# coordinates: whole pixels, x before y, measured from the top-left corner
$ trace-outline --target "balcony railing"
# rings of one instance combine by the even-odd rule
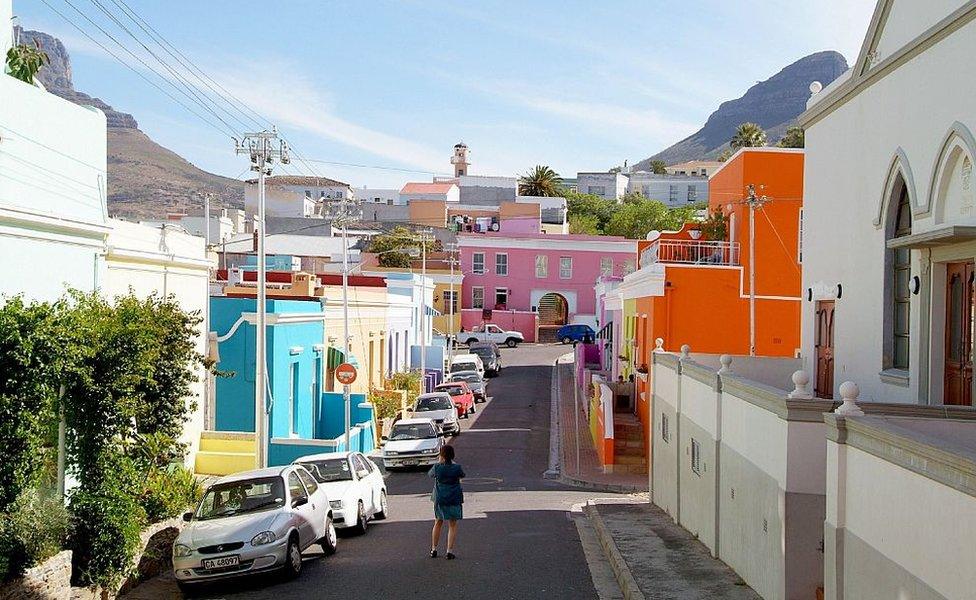
[[[723,265],[728,266],[739,265],[739,242],[684,240],[659,240],[644,250],[641,255],[641,264],[662,263],[675,263],[709,265]]]

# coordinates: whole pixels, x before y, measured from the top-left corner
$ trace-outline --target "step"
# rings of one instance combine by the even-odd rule
[[[638,431],[624,430],[614,430],[614,439],[626,440],[631,441],[643,441],[644,439],[643,433]]]
[[[643,440],[632,440],[617,438],[615,438],[614,445],[616,450],[627,449],[631,448],[636,449],[643,450],[645,446]]]
[[[646,465],[646,460],[643,454],[638,455],[614,455],[614,464],[644,465]]]
[[[256,465],[255,455],[253,451],[249,453],[241,452],[225,452],[199,451],[195,457],[195,474],[216,475],[225,475],[255,469]]]
[[[231,432],[205,431],[201,433],[200,446],[201,451],[222,452],[254,453],[255,449],[255,439],[253,433],[241,432]]]
[[[647,469],[646,465],[617,464],[613,464],[612,473],[629,474],[647,474]]]

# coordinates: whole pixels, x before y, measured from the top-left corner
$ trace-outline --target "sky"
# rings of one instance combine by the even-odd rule
[[[822,50],[837,50],[853,63],[875,6],[873,0],[543,1],[481,1],[402,0],[253,2],[249,0],[125,0],[126,4],[207,74],[266,121],[276,125],[297,153],[309,161],[276,168],[276,173],[312,173],[371,188],[393,187],[450,173],[452,145],[462,140],[470,147],[471,174],[515,176],[543,163],[568,176],[641,160],[696,131],[723,100],[733,99],[801,57]],[[135,116],[144,132],[201,168],[230,177],[246,176],[247,159],[235,155],[231,134],[258,129],[258,122],[227,118],[225,126],[171,87],[173,78],[95,6],[98,2],[120,17],[122,0],[14,0],[14,12],[23,28],[43,30],[62,39],[71,57],[75,87]],[[160,78],[123,51],[72,8],[72,4],[163,74]],[[129,62],[138,74],[107,54],[71,24],[77,25]],[[142,74],[207,118],[207,123],[140,78]]]

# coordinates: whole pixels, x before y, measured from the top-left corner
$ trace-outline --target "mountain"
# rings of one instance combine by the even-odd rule
[[[766,130],[769,144],[773,144],[780,139],[787,129],[805,109],[806,103],[810,96],[809,86],[812,81],[820,81],[825,87],[848,69],[847,61],[840,53],[833,51],[823,51],[806,56],[786,67],[770,78],[754,85],[740,98],[723,102],[716,111],[711,114],[702,128],[695,133],[664,150],[634,165],[636,170],[649,170],[650,161],[662,160],[669,165],[695,159],[715,158],[724,150],[739,124],[746,122],[756,122]]]
[[[155,142],[139,129],[137,120],[130,114],[118,111],[104,101],[74,89],[69,53],[59,39],[39,31],[19,30],[21,43],[38,43],[50,60],[39,72],[38,79],[49,92],[78,104],[95,106],[104,112],[107,118],[108,172],[108,206],[110,214],[134,218],[163,217],[168,212],[181,209],[202,207],[202,194],[209,192],[214,194],[213,207],[243,207],[244,185],[242,181],[224,177],[201,170],[177,154]]]

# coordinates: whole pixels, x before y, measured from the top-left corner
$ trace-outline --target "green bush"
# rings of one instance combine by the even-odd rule
[[[69,523],[69,515],[61,500],[54,495],[42,494],[35,489],[30,489],[23,492],[11,506],[9,512],[0,514],[0,581],[6,581],[22,574],[24,570],[44,561],[61,551],[68,533]]]
[[[403,391],[399,390],[383,390],[372,388],[369,391],[369,400],[373,405],[375,409],[376,418],[382,419],[393,418],[401,408],[401,401],[403,397]]]
[[[139,501],[146,514],[146,519],[150,524],[180,515],[199,500],[202,494],[202,489],[191,472],[180,465],[173,464],[165,468],[152,470],[147,479]]]

